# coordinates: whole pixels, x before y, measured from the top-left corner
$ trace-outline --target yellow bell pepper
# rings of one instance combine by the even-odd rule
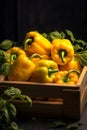
[[[31,31],[27,33],[26,34],[24,41],[24,44],[26,53],[28,53],[30,55],[34,53],[36,53],[46,55],[50,55],[51,49],[51,45],[50,41],[40,34],[39,32],[35,31]]]
[[[7,60],[10,64],[14,64],[13,63],[19,55],[24,54],[26,55],[26,52],[22,49],[20,47],[14,46],[16,47],[13,47],[6,51],[7,54],[9,54],[9,59]]]
[[[77,70],[81,72],[82,71],[82,67],[78,59],[74,56],[70,62],[65,65],[60,65],[59,68],[60,71],[68,71],[73,69]]]
[[[35,53],[31,55],[29,56],[31,57],[29,57],[31,61],[34,61],[32,62],[37,63],[39,60],[44,59],[49,59],[47,60],[52,59],[47,55],[43,55]]]
[[[51,55],[52,59],[58,63],[60,65],[64,65],[71,61],[74,55],[74,50],[73,46],[69,40],[67,39],[54,39],[52,42]]]
[[[79,78],[80,72],[76,70],[71,70],[69,71],[59,71],[55,73],[54,83],[60,84],[64,84],[75,85],[77,82]]]
[[[34,71],[35,67],[35,65],[26,55],[22,54],[18,56],[18,57],[11,66],[10,72],[9,72],[8,76],[8,80],[11,81],[27,81],[30,77],[31,76],[33,71]]]
[[[54,73],[58,71],[58,67],[57,63],[51,60],[47,60],[41,59],[43,60],[39,60],[36,65],[35,69],[32,74],[30,79],[28,80],[33,82],[48,83],[52,83],[54,80]]]

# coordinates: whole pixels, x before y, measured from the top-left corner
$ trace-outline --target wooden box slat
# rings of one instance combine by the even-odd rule
[[[74,92],[74,90],[64,89],[64,94],[63,92],[64,96],[64,116],[68,118],[73,118],[73,116],[76,120],[77,117],[80,117],[80,91],[79,90],[75,90]]]
[[[31,97],[36,97],[47,98],[51,97],[52,98],[56,98],[59,100],[54,102],[48,101],[43,100],[41,101],[37,100],[33,100],[33,104],[31,108],[28,104],[20,102],[21,101],[16,101],[14,102],[19,112],[27,113],[33,115],[45,116],[52,117],[63,117],[61,116],[68,118],[76,119],[80,119],[81,116],[85,106],[87,99],[87,66],[85,66],[82,71],[78,81],[76,85],[71,85],[73,86],[68,85],[64,85],[48,83],[37,83],[29,82],[5,81],[0,80],[0,93],[1,93],[9,86],[13,86],[19,88],[22,92],[22,94],[25,94]]]
[[[16,100],[15,104],[17,108],[18,112],[19,112],[24,115],[23,116],[26,114],[28,116],[36,117],[34,116],[41,117],[49,117],[53,118],[53,117],[57,118],[62,116],[63,118],[63,102],[54,102],[40,101],[33,101],[33,102],[32,106],[34,107],[29,107],[29,105],[27,104],[25,104],[19,101],[17,102]]]

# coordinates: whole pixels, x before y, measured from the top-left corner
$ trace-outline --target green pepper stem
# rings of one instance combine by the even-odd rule
[[[79,74],[80,74],[80,71],[76,70],[69,70],[67,75],[68,75],[73,72],[75,72]]]
[[[17,58],[18,57],[17,54],[12,54],[10,57],[10,62],[14,62]]]
[[[34,40],[32,37],[31,38],[27,38],[24,43],[24,49],[26,49],[26,45],[29,44],[27,45],[31,45]]]
[[[51,74],[52,74],[59,71],[58,69],[53,69],[49,68],[48,71],[48,75],[51,76]]]
[[[35,53],[33,54],[28,58],[31,60],[34,58],[40,58],[41,60],[42,57],[43,56],[37,53]]]
[[[64,59],[66,55],[66,51],[64,50],[59,50],[59,55],[63,63],[64,63]]]
[[[65,74],[67,75],[63,77],[64,82],[68,82],[69,81],[69,77],[70,73],[75,72],[80,75],[80,71],[76,70],[71,70],[67,72],[69,73]]]
[[[30,45],[32,42],[33,41],[32,38],[28,38],[27,40],[26,38],[25,44],[26,44]]]

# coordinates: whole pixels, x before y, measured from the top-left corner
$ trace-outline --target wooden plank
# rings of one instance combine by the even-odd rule
[[[54,117],[60,117],[60,116],[73,119],[80,119],[82,113],[85,105],[86,104],[87,94],[87,67],[84,67],[80,76],[77,84],[75,85],[63,85],[51,83],[39,83],[29,82],[5,81],[1,80],[0,83],[0,94],[9,86],[11,86],[19,88],[22,92],[22,94],[24,94],[34,98],[35,99],[36,97],[43,98],[57,98],[60,100],[51,102],[52,101],[48,101],[40,100],[42,101],[37,100],[33,100],[33,106],[30,108],[28,104],[20,102],[21,101],[15,101],[14,103],[16,106],[19,112],[28,113],[32,115]]]
[[[58,117],[56,118],[61,117],[63,116],[63,103],[61,102],[52,102],[42,101],[44,102],[40,101],[33,101],[32,107],[31,108],[28,104],[20,102],[21,101],[16,101],[18,102],[14,102],[14,103],[17,108],[18,112],[25,114],[32,116],[43,117],[41,116],[48,117],[53,118],[54,117]]]
[[[85,82],[84,88],[81,94],[81,90],[80,93],[80,107],[81,115],[87,102],[87,82]]]
[[[20,85],[16,84],[18,85],[16,85],[14,84],[9,86],[13,86],[19,88],[22,92],[22,94],[25,94],[31,97],[32,96],[37,97],[41,97],[39,96],[44,97],[57,97],[62,98],[63,92],[61,87],[57,86],[49,86],[39,85],[41,86],[35,85],[31,85],[27,86],[22,84]],[[4,86],[0,85],[0,90],[4,90],[4,89],[8,88],[8,85],[5,84]]]
[[[83,78],[84,80],[86,73],[87,75],[87,66],[84,66],[81,73],[77,83],[78,86],[79,84],[81,88],[83,81]]]
[[[80,90],[81,95],[82,94],[85,88],[85,84],[87,83],[87,67],[84,67],[82,72],[79,78],[77,85],[79,84]]]
[[[64,98],[63,104],[64,102],[64,116],[67,118],[75,119],[79,119],[80,117],[80,91],[73,91],[72,89],[72,91],[68,89],[64,89],[63,98],[64,96],[63,100]]]

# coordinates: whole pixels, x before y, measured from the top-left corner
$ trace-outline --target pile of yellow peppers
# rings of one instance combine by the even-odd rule
[[[82,67],[77,58],[75,57],[74,52],[74,48],[71,42],[67,39],[55,39],[51,42],[39,33],[40,32],[35,31],[31,31],[27,33],[26,34],[26,35],[23,42],[24,47],[23,49],[19,47],[16,46],[9,49],[7,52],[8,53],[10,58],[9,57],[8,61],[11,65],[10,71],[7,78],[10,81],[24,81],[31,82],[48,83],[65,84],[69,84],[72,85],[76,84],[79,78],[80,72],[81,74]]]

